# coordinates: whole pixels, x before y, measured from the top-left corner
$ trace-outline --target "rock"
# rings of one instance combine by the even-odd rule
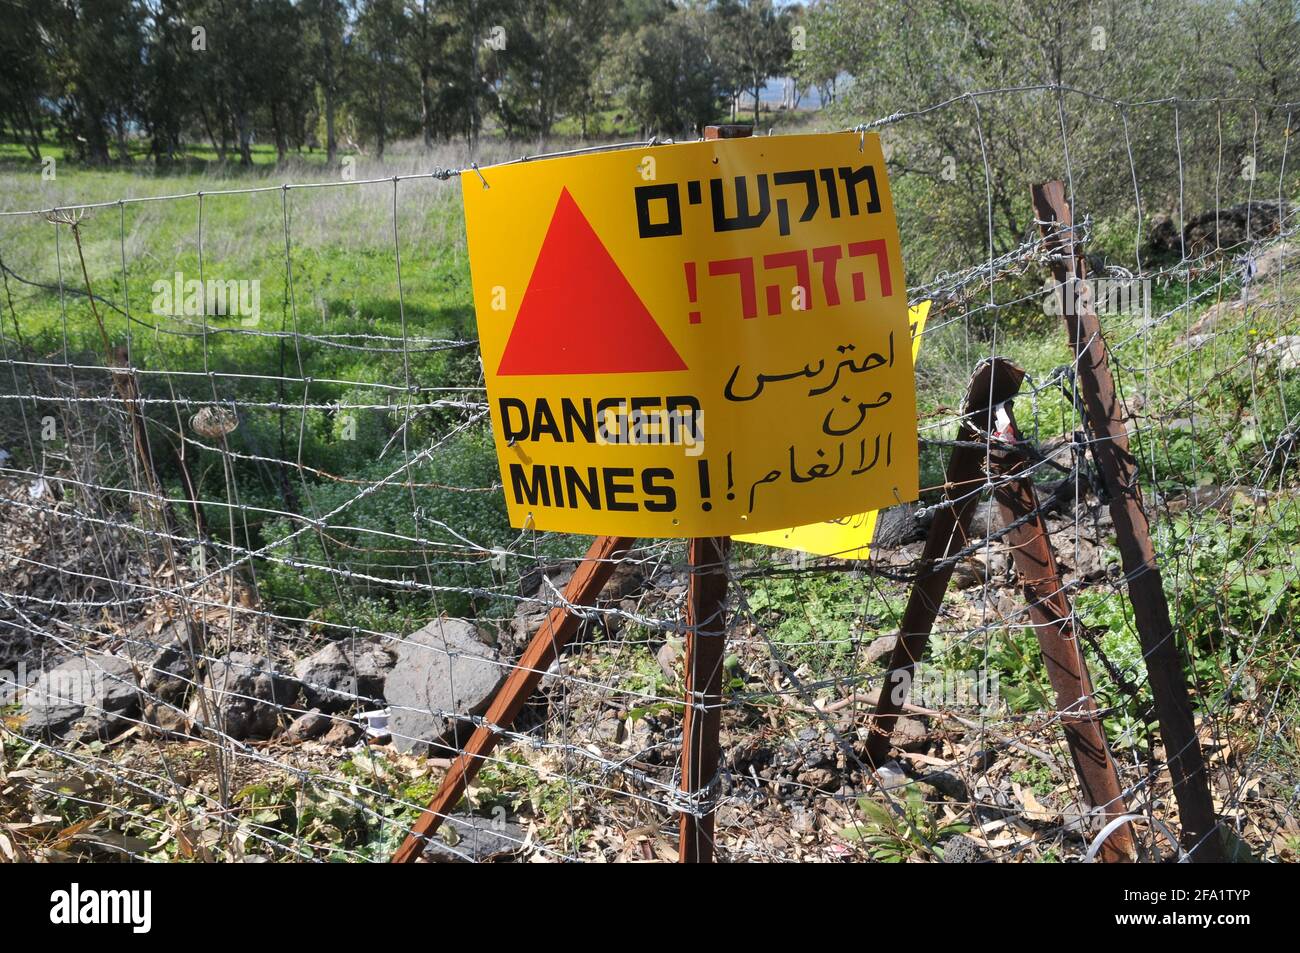
[[[910,783],[909,778],[896,761],[890,761],[875,770],[875,777],[880,786],[888,790],[901,789]]]
[[[139,695],[134,668],[130,659],[119,655],[90,655],[67,660],[41,673],[25,691],[22,712],[25,727],[38,736],[69,741],[87,741],[97,738],[106,738],[126,727],[138,709]]]
[[[387,679],[384,695],[390,711],[390,726],[394,747],[405,753],[427,751],[430,745],[447,740],[455,729],[460,716],[481,714],[487,707],[507,672],[497,653],[482,639],[476,626],[466,620],[444,618],[432,622],[406,637],[398,646],[396,666]]]
[[[294,668],[294,675],[302,683],[306,704],[328,713],[352,707],[358,700],[370,705],[383,698],[385,681],[395,664],[394,656],[376,640],[332,642],[298,662]]]
[[[515,853],[523,848],[527,834],[522,826],[501,816],[487,817],[468,815],[451,815],[445,819],[424,849],[423,857],[431,862],[442,863],[473,863],[484,862]]]
[[[318,738],[321,744],[343,748],[350,748],[360,740],[362,735],[362,729],[351,721],[341,718],[335,718],[330,729]]]
[[[682,649],[680,645],[670,640],[664,643],[656,654],[656,658],[660,668],[666,678],[670,680],[675,680],[681,672]]]
[[[185,709],[195,683],[194,663],[202,654],[202,628],[197,624],[193,633],[199,644],[192,642],[190,630],[180,621],[171,621],[155,632],[148,624],[138,627],[128,642],[125,653],[135,665],[143,696],[142,719],[168,733],[185,734],[190,729]]]
[[[943,770],[928,773],[919,778],[920,783],[930,786],[939,793],[955,801],[963,802],[968,800],[968,789],[963,780],[954,772]]]
[[[918,752],[927,747],[929,743],[928,721],[925,717],[906,715],[898,718],[895,724],[892,739],[893,745],[903,751]]]
[[[301,715],[292,722],[278,738],[287,743],[299,743],[313,739],[326,732],[331,725],[331,719],[324,715],[319,708],[314,708]]]
[[[971,838],[963,834],[958,834],[945,841],[942,846],[944,863],[976,863],[983,861],[983,853],[979,845]]]
[[[571,580],[576,568],[573,564],[564,566],[535,567],[521,578],[520,595],[527,597],[527,601],[520,602],[513,618],[501,634],[502,649],[516,656],[521,653],[542,624],[553,607],[560,604],[556,591],[562,592]],[[640,568],[634,564],[620,563],[603,589],[596,606],[603,607],[616,604],[641,589],[645,581]],[[583,619],[570,644],[578,644],[591,638],[597,629],[608,629],[612,620],[603,616],[598,619]]]
[[[905,544],[922,540],[925,534],[917,518],[918,505],[914,503],[907,503],[897,506],[892,506],[880,511],[871,544],[873,551],[896,548]]]
[[[277,673],[269,659],[242,652],[231,652],[226,657],[213,661],[203,681],[202,698],[197,691],[190,703],[189,716],[196,725],[206,725],[237,740],[270,738],[278,729],[281,710],[295,701],[300,689],[297,681]]]
[[[632,753],[637,759],[651,763],[659,763],[663,754],[657,746],[660,740],[657,726],[647,718],[642,717],[634,720],[627,728],[627,732],[623,742],[624,748]]]
[[[592,742],[602,747],[606,746],[617,745],[622,741],[624,730],[624,721],[615,714],[611,713],[595,723],[590,735]]]
[[[800,783],[812,788],[825,791],[835,791],[839,786],[839,779],[832,770],[825,768],[815,768],[802,772],[799,777]]]
[[[1015,620],[1022,610],[1022,602],[1017,598],[1014,590],[1004,589],[997,592],[994,601],[994,609],[999,619],[1009,622]]]
[[[867,648],[865,654],[865,661],[869,664],[880,662],[887,662],[888,658],[892,653],[898,641],[898,635],[886,635],[873,640]]]
[[[1251,284],[1256,284],[1265,279],[1271,277],[1280,271],[1300,268],[1300,251],[1294,244],[1287,242],[1280,242],[1264,250],[1255,260],[1256,271]]]
[[[1209,211],[1189,220],[1184,229],[1184,241],[1187,257],[1195,258],[1217,248],[1230,250],[1245,243],[1269,236],[1278,230],[1280,213],[1285,214],[1286,208],[1275,201],[1254,201]]]
[[[1216,303],[1207,308],[1201,316],[1189,327],[1185,339],[1190,347],[1195,347],[1211,339],[1219,330],[1220,323],[1230,325],[1238,322],[1244,312],[1245,304],[1239,300],[1224,300]]]
[[[1300,335],[1285,335],[1257,346],[1256,353],[1261,359],[1276,363],[1279,371],[1284,372],[1293,372],[1300,369]]]
[[[972,588],[985,582],[985,573],[984,566],[971,559],[967,559],[957,564],[954,568],[952,579],[952,585],[957,589],[962,590]]]
[[[1152,219],[1148,234],[1147,247],[1148,254],[1159,254],[1178,253],[1181,249],[1180,234],[1171,216],[1164,213],[1158,213]]]

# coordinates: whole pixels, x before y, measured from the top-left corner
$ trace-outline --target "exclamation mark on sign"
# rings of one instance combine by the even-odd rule
[[[702,501],[702,509],[706,512],[712,510],[712,505],[708,498],[711,496],[709,468],[707,460],[701,458],[697,463],[699,483]]]
[[[685,262],[684,267],[689,299],[692,304],[697,303],[697,287],[696,264],[693,262]],[[689,314],[689,321],[692,325],[701,323],[701,312],[692,310]]]

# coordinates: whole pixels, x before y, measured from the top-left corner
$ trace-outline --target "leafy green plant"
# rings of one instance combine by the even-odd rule
[[[938,812],[926,803],[919,788],[910,785],[899,802],[901,814],[864,796],[856,803],[863,816],[863,823],[849,825],[840,832],[844,838],[862,843],[875,861],[887,863],[899,863],[915,858],[929,858],[942,859],[943,849],[940,845],[944,839],[969,831],[969,825],[939,820]]]

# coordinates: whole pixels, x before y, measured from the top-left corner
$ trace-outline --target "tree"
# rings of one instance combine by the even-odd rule
[[[80,157],[98,165],[111,162],[110,143],[115,141],[121,161],[129,161],[128,130],[137,106],[137,92],[142,74],[143,28],[144,20],[141,8],[130,0],[66,0],[50,5],[47,15],[51,50],[54,122],[66,144]]]
[[[325,122],[327,162],[332,164],[337,157],[338,145],[336,123],[337,115],[345,95],[344,81],[347,52],[346,39],[347,11],[342,0],[301,0],[301,10],[308,37],[309,57],[312,74],[320,94]]]
[[[792,51],[791,18],[787,12],[777,10],[771,0],[722,0],[715,8],[717,27],[714,32],[719,58],[727,64],[727,72],[736,89],[743,89],[753,97],[754,123],[759,123],[762,91],[770,78],[781,74],[789,65]]]
[[[625,78],[624,92],[629,110],[647,132],[698,134],[700,127],[716,118],[721,105],[724,77],[710,44],[706,12],[696,9],[682,9],[641,27],[625,41],[620,57],[620,71]]]
[[[409,27],[401,0],[367,0],[357,19],[356,59],[360,78],[357,89],[357,114],[366,133],[374,137],[377,158],[382,159],[393,127],[404,128],[402,103],[408,103],[414,90],[407,64],[400,55],[401,39]]]
[[[41,15],[46,6],[28,1],[6,14],[0,27],[0,122],[7,123],[33,159],[40,162],[43,131],[41,101],[51,80],[47,64],[50,56],[47,29],[42,23]]]
[[[595,84],[610,7],[608,0],[537,0],[519,5],[505,26],[509,44],[499,57],[502,68],[497,107],[507,134],[529,133],[543,140],[549,136],[556,121],[566,112],[581,112],[584,122],[597,97]]]

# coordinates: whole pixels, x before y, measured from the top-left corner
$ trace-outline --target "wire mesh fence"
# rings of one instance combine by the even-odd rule
[[[550,611],[567,606],[581,624],[513,722],[457,807],[425,850],[429,859],[676,860],[681,817],[715,813],[717,857],[724,860],[1091,860],[1115,830],[1085,797],[1062,727],[1077,710],[1057,705],[1011,523],[998,514],[997,490],[1029,479],[1061,569],[1070,650],[1086,663],[1140,858],[1185,859],[1163,738],[1106,492],[1066,330],[1072,300],[1051,282],[1054,243],[1064,238],[1090,253],[1091,285],[1135,458],[1219,829],[1212,834],[1231,856],[1296,860],[1300,664],[1291,634],[1300,596],[1300,531],[1295,460],[1300,394],[1291,105],[1221,100],[1124,103],[1050,85],[986,91],[863,125],[900,152],[938,126],[976,143],[977,164],[910,154],[891,171],[906,257],[943,262],[913,274],[908,300],[932,302],[917,361],[922,500],[881,513],[867,561],[736,543],[729,554],[721,768],[698,792],[682,793],[686,542],[644,540],[622,556],[594,605],[564,601],[587,540],[509,528],[499,497],[452,169],[1,211],[0,526],[1,857],[386,860],[401,844]],[[1012,476],[987,462],[1007,446],[1006,433],[980,429],[981,481],[954,496],[946,461],[969,438],[961,411],[973,370],[995,356],[1026,369],[1015,404],[1023,466]],[[909,681],[887,761],[871,756],[872,720],[910,589],[941,570],[952,573],[924,659]],[[1039,178],[1063,177],[1076,222],[1064,228],[1037,218],[992,116],[1033,108],[1057,131]],[[906,212],[912,188],[946,182],[976,211],[985,248],[963,260]],[[968,535],[938,565],[921,554],[939,512],[971,502]],[[1115,191],[1129,192],[1094,216],[1090,189]],[[1077,117],[1108,109],[1108,139]],[[1172,141],[1146,134],[1149,115],[1176,129]]]

